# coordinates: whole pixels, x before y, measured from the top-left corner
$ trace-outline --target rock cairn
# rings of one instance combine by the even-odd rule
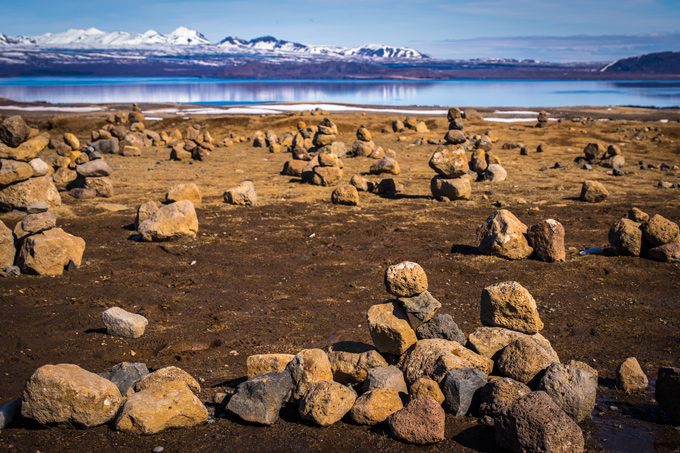
[[[437,174],[431,179],[431,191],[434,198],[441,201],[450,201],[464,199],[470,199],[472,194],[472,188],[469,173],[469,163],[464,147],[456,147],[454,148],[442,148],[434,152],[429,161],[429,165]]]
[[[15,209],[22,210],[30,210],[32,205],[45,203],[50,207],[60,206],[61,198],[50,174],[49,166],[37,156],[49,145],[49,135],[29,127],[21,116],[11,116],[0,123],[0,209],[7,211]]]
[[[636,208],[632,208],[627,214],[612,225],[608,234],[609,243],[618,255],[629,256],[640,256],[663,262],[680,262],[680,228],[677,223],[673,222],[658,214],[652,216]]]
[[[166,141],[171,149],[170,156],[170,160],[181,161],[189,161],[193,160],[202,161],[207,160],[215,149],[214,141],[210,132],[199,124],[190,125],[186,130],[184,135],[177,128],[170,134],[164,133],[160,137]]]
[[[100,153],[93,151],[87,150],[79,155],[84,157],[78,161],[82,163],[77,164],[74,170],[76,178],[65,187],[69,192],[72,197],[81,199],[86,198],[104,197],[107,198],[114,196],[114,189],[113,182],[111,178],[113,171]]]
[[[356,135],[356,139],[353,144],[351,150],[351,155],[358,157],[371,157],[378,148],[373,140],[371,132],[362,124],[357,130]]]
[[[91,139],[88,151],[106,154],[118,154],[130,157],[141,156],[143,149],[153,146],[162,146],[164,143],[159,134],[145,127],[145,117],[138,104],[133,104],[131,111],[127,113],[119,112],[112,113],[108,116],[106,125],[99,129],[91,132]]]

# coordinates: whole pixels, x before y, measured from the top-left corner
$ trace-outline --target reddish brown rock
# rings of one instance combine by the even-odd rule
[[[534,250],[534,256],[542,261],[551,262],[556,262],[565,261],[566,257],[565,243],[565,230],[561,223],[553,219],[549,219],[529,227],[527,234],[528,242]]]

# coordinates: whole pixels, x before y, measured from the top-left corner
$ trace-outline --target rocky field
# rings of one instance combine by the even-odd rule
[[[2,190],[48,178],[60,193],[61,205],[50,191],[48,207],[0,194],[6,212],[0,216],[19,246],[4,267],[0,290],[4,321],[0,336],[0,403],[24,398],[22,413],[0,431],[0,449],[11,451],[122,450],[163,451],[326,451],[497,450],[497,440],[513,450],[529,445],[506,425],[538,403],[545,426],[561,426],[557,433],[542,433],[543,446],[561,442],[562,451],[617,451],[677,451],[680,447],[679,414],[680,376],[661,404],[654,399],[659,368],[680,366],[680,238],[680,112],[637,109],[553,109],[528,123],[491,123],[474,114],[418,115],[416,120],[393,114],[309,112],[267,116],[170,116],[153,121],[124,106],[117,117],[105,114],[23,115],[33,132],[0,150],[0,156],[13,162]],[[194,407],[149,435],[153,427],[133,415],[132,397],[159,390],[149,384],[109,398],[124,406],[120,416],[71,412],[60,419],[38,394],[50,372],[74,384],[79,370],[36,370],[47,364],[74,364],[92,373],[106,373],[120,362],[144,363],[152,371],[174,366],[188,373],[189,386],[172,381],[176,400]],[[479,409],[479,394],[465,404],[451,398],[489,374],[501,375],[550,393],[545,370],[555,361],[593,385],[592,396],[580,395],[589,384],[565,384],[578,401],[541,403],[544,394],[501,414]],[[375,353],[378,366],[397,365],[405,371],[404,389],[394,391],[392,418],[357,414],[370,365],[352,365],[352,379],[338,378],[338,363]],[[292,375],[293,394],[280,397],[280,419],[269,426],[244,421],[247,402],[236,405],[257,374],[252,355],[293,354],[259,365],[262,372]],[[541,334],[548,342],[547,363],[527,375],[507,366],[512,348],[527,340],[509,340],[487,356],[475,342],[483,325],[532,339]],[[465,352],[438,353],[444,374],[413,364],[424,325],[449,314],[464,336],[446,340]],[[318,351],[348,340],[365,344],[353,357],[330,353],[332,377],[316,378],[304,362]],[[428,425],[442,432],[409,432],[407,416],[439,413],[427,407],[443,391],[445,414]],[[492,317],[493,287],[502,282],[518,282],[528,295],[507,297],[508,310]],[[66,237],[71,251],[54,263],[52,249],[40,257],[39,235]],[[385,271],[400,262],[417,262],[427,275],[405,276]],[[640,370],[622,370],[621,363],[634,356],[650,382],[639,386]],[[425,295],[436,300],[411,311],[407,300]],[[36,157],[26,144],[45,143],[53,142]],[[458,369],[485,371],[482,378],[456,375]],[[390,302],[388,313],[378,315],[373,307]],[[104,318],[101,313],[114,306],[125,310]],[[324,409],[324,399],[306,386],[338,403]],[[107,141],[121,134],[113,154]],[[41,396],[54,402],[69,392]],[[32,167],[21,177],[23,160]],[[18,148],[27,155],[7,157]],[[465,365],[451,365],[453,355]]]

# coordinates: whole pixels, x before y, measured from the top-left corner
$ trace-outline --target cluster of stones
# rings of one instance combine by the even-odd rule
[[[190,161],[192,160],[203,161],[207,159],[215,149],[215,146],[213,138],[208,130],[203,128],[198,123],[187,127],[184,136],[177,128],[170,133],[164,132],[160,134],[161,140],[171,148],[170,159],[177,161]]]
[[[433,197],[440,201],[444,200],[449,201],[463,199],[470,199],[472,194],[471,178],[469,174],[470,169],[465,149],[462,147],[444,148],[434,152],[429,161],[429,166],[438,174],[431,179],[431,190]]]
[[[121,112],[110,113],[106,121],[106,125],[100,129],[91,132],[91,141],[88,146],[88,151],[106,154],[117,154],[134,157],[141,156],[143,149],[152,146],[161,146],[163,141],[157,132],[147,129],[144,123],[145,117],[138,105],[133,104],[131,111],[126,114]]]
[[[540,128],[544,128],[548,126],[549,124],[549,113],[546,111],[540,111],[538,114],[537,119],[537,123],[535,127]]]
[[[609,145],[606,150],[598,143],[588,143],[583,150],[583,156],[576,157],[575,161],[582,169],[591,170],[593,165],[598,164],[604,167],[612,169],[612,174],[616,176],[624,176],[623,168],[625,165],[625,158],[620,147],[616,145]]]
[[[85,248],[85,242],[82,238],[74,236],[57,227],[57,220],[55,215],[47,209],[47,204],[43,202],[42,206],[34,205],[26,216],[16,224],[13,231],[0,221],[0,269],[3,275],[17,275],[21,273],[55,276],[63,274],[65,269],[73,269],[80,266]]]
[[[532,256],[539,260],[549,262],[555,262],[566,261],[566,252],[564,243],[565,231],[561,223],[553,219],[548,219],[528,227],[508,210],[502,209],[495,212],[487,218],[485,222],[478,227],[477,234],[479,241],[478,248],[481,254],[497,256],[512,260],[526,259]]]
[[[356,139],[353,144],[351,150],[351,155],[358,157],[372,157],[378,159],[384,157],[385,153],[382,148],[377,146],[373,140],[372,133],[364,125],[360,125],[356,133]]]
[[[61,198],[52,178],[49,165],[37,156],[49,145],[49,135],[29,127],[21,116],[11,116],[0,123],[0,209],[8,211],[13,209],[28,210],[34,205],[40,205],[46,203],[49,208],[61,205]]]
[[[401,120],[397,119],[392,121],[392,128],[393,132],[397,133],[401,133],[409,130],[413,131],[417,133],[423,133],[430,132],[425,122],[419,120],[415,117],[411,116]]]
[[[151,242],[156,242],[174,240],[185,238],[194,238],[198,231],[198,221],[195,206],[200,206],[202,200],[200,191],[197,185],[193,183],[175,185],[166,193],[162,204],[152,200],[146,202],[138,206],[134,227],[138,233],[137,238],[142,241]]]
[[[677,223],[673,222],[658,214],[651,216],[639,209],[633,207],[624,218],[620,219],[611,226],[608,236],[610,245],[619,255],[628,256],[641,256],[664,262],[680,262],[680,228]]]

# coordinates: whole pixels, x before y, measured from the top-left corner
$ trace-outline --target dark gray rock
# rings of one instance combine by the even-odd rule
[[[99,374],[103,377],[114,383],[118,388],[123,396],[128,395],[128,392],[133,391],[134,385],[143,377],[150,373],[145,363],[138,363],[122,362],[112,367],[110,371],[111,372]]]
[[[95,142],[91,145],[94,149],[94,151],[106,154],[119,154],[120,149],[119,139],[115,138],[109,139],[101,139]]]
[[[291,373],[287,371],[270,373],[258,376],[240,384],[227,404],[227,409],[246,421],[263,425],[272,425],[279,419],[279,412],[282,407],[291,397],[294,385]]]
[[[589,417],[596,403],[598,372],[583,362],[571,361],[566,364],[554,363],[548,367],[538,386],[538,390],[543,390],[551,397],[556,404],[578,423]]]
[[[407,313],[411,314],[421,321],[430,321],[436,313],[441,307],[441,303],[428,292],[430,291],[425,291],[420,294],[413,297],[400,297],[399,300],[401,304]]]
[[[21,116],[17,115],[5,119],[0,125],[0,139],[7,145],[11,147],[17,147],[28,139],[30,132],[29,127]]]
[[[20,413],[22,405],[22,399],[14,399],[0,406],[0,430],[6,428]]]
[[[77,166],[76,170],[78,174],[84,177],[93,177],[110,176],[113,171],[106,161],[103,159],[95,159]]]
[[[441,385],[442,391],[445,397],[444,407],[450,412],[457,416],[465,416],[479,404],[479,390],[487,384],[487,375],[475,368],[463,368],[452,370],[448,372]]]
[[[423,324],[416,329],[416,335],[419,340],[426,339],[434,339],[436,338],[456,341],[465,346],[466,340],[465,335],[457,325],[449,314],[438,314],[429,321]]]
[[[680,425],[680,368],[670,367],[661,367],[659,369],[656,383],[655,398],[659,404],[670,418],[674,425]]]

